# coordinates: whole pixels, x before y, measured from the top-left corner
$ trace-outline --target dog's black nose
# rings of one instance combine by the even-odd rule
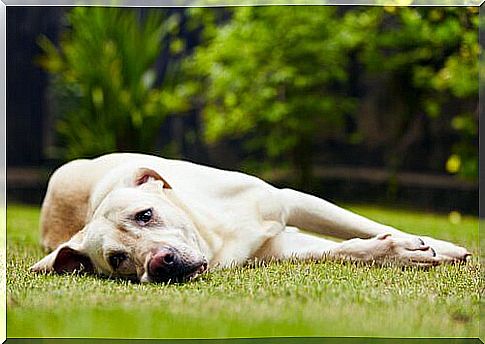
[[[148,273],[157,280],[162,281],[168,281],[177,276],[182,269],[182,264],[179,255],[176,251],[169,248],[164,248],[157,251],[152,257],[148,263]]]
[[[147,273],[150,281],[166,283],[178,283],[187,281],[207,271],[208,264],[205,258],[195,258],[187,255],[172,247],[164,247],[153,251],[152,255],[147,265]]]

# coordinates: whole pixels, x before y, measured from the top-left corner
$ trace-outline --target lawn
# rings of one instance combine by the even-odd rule
[[[450,223],[448,216],[365,206],[351,206],[347,208],[376,220],[413,232],[453,241],[469,248],[475,255],[468,264],[440,266],[428,269],[391,266],[374,266],[332,262],[306,262],[273,264],[215,271],[185,285],[144,285],[118,280],[103,279],[98,277],[71,275],[63,276],[30,274],[27,268],[44,255],[38,243],[38,208],[9,204],[7,210],[7,333],[9,337],[119,337],[156,338],[307,336],[478,337],[480,279],[478,253],[478,219],[464,216],[458,224]]]

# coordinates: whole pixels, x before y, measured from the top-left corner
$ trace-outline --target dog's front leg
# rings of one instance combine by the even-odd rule
[[[295,229],[288,229],[267,241],[260,250],[256,253],[255,258],[266,261],[274,259],[278,260],[291,259],[316,259],[331,260],[340,259],[367,262],[372,262],[395,261],[408,265],[434,265],[445,262],[450,261],[450,258],[437,255],[435,251],[429,246],[424,243],[420,238],[414,237],[395,237],[390,234],[382,234],[369,239],[354,238],[343,242],[336,242],[321,238],[301,232]]]
[[[364,239],[374,237],[380,235],[390,234],[395,238],[416,238],[415,236],[386,225],[381,224],[346,210],[322,199],[290,189],[279,190],[286,216],[286,223],[291,226],[342,239],[360,238]],[[435,239],[426,237],[422,237],[425,243],[433,248],[438,255],[445,257],[442,259],[462,260],[470,255],[466,249],[445,241]]]
[[[287,225],[342,239],[361,238],[368,238],[385,233],[389,233],[400,236],[402,232],[392,227],[378,223],[364,217],[351,212],[322,199],[290,189],[280,189],[280,197],[284,200],[283,205],[286,211],[286,217]]]

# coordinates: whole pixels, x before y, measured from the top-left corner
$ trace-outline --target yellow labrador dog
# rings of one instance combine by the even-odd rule
[[[278,189],[253,176],[207,167],[184,161],[170,160],[148,155],[125,153],[116,153],[89,160],[75,160],[59,168],[51,177],[41,212],[42,245],[52,252],[33,266],[31,271],[64,273],[78,270],[111,276],[127,277],[144,282],[181,282],[189,280],[211,268],[243,264],[253,259],[263,260],[292,258],[345,259],[368,261],[396,260],[404,264],[433,265],[445,262],[465,260],[469,254],[466,249],[444,241],[411,235],[352,213],[319,198],[290,189]],[[332,241],[303,232],[298,228],[348,241]]]

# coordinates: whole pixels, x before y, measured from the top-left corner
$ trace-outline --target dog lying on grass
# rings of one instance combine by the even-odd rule
[[[125,153],[114,153],[91,160],[75,160],[60,167],[51,177],[41,212],[42,245],[52,252],[31,267],[32,271],[61,273],[77,271],[134,279],[144,282],[185,282],[212,268],[244,264],[251,260],[312,259],[347,259],[367,262],[392,260],[411,265],[434,265],[447,262],[464,261],[470,254],[466,249],[447,242],[427,237],[418,237],[354,214],[319,198],[290,189],[278,189],[253,176],[203,166],[184,161],[170,160],[148,155]],[[303,232],[298,228],[347,241],[332,241]]]

